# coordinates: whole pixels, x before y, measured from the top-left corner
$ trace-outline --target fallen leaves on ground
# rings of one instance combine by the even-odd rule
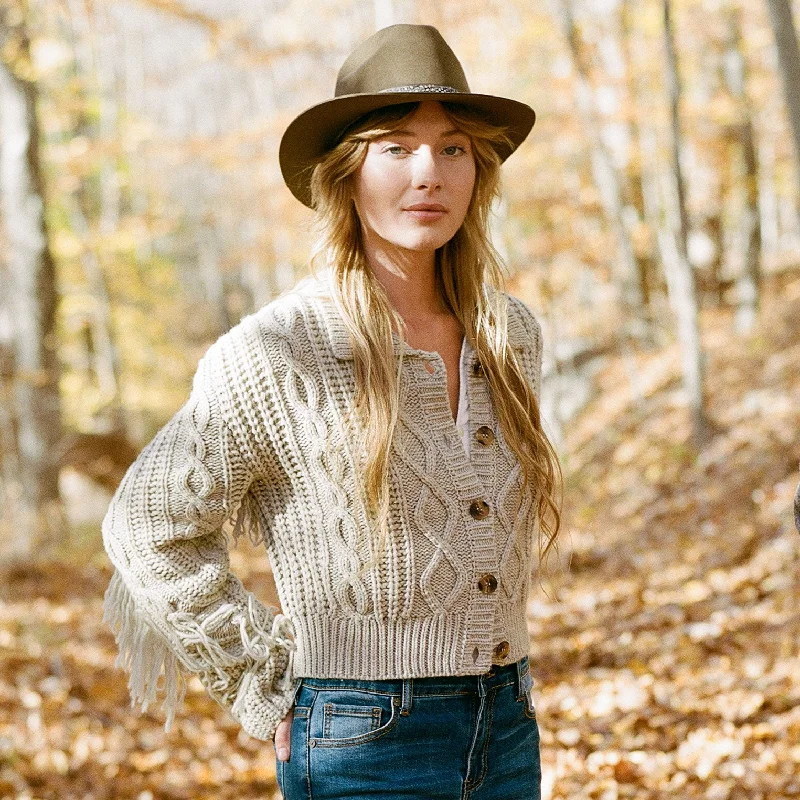
[[[679,349],[640,355],[633,372],[629,361],[611,362],[602,372],[599,396],[566,431],[569,469],[563,562],[570,561],[569,570],[556,571],[531,598],[529,619],[546,797],[557,799],[673,798],[715,800],[782,800],[800,796],[800,536],[793,526],[793,495],[800,477],[800,280],[793,274],[777,279],[764,301],[761,325],[748,336],[733,336],[732,311],[706,310],[703,316],[703,342],[708,354],[707,386],[710,417],[718,433],[699,453],[690,444],[688,410],[678,386]]]

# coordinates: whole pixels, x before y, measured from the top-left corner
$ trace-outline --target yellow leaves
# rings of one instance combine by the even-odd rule
[[[708,778],[717,767],[721,761],[738,758],[744,751],[744,743],[740,739],[724,735],[712,729],[704,728],[690,733],[678,748],[675,761],[679,768],[688,772],[692,772],[702,779]]]
[[[165,764],[169,758],[169,752],[165,747],[154,751],[141,753],[132,753],[130,757],[132,766],[140,772],[147,772],[157,768]]]

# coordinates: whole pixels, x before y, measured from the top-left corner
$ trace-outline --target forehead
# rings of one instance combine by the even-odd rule
[[[447,113],[441,103],[437,101],[422,101],[414,110],[397,121],[392,127],[394,134],[418,135],[422,133],[440,135],[448,135],[462,132],[457,125]]]

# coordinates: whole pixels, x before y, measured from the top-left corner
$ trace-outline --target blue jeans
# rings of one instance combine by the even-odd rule
[[[290,760],[277,762],[277,780],[285,800],[323,800],[388,797],[413,800],[539,800],[541,777],[538,728],[532,694],[532,680],[527,656],[515,663],[495,667],[483,675],[377,680],[300,678],[296,688]]]

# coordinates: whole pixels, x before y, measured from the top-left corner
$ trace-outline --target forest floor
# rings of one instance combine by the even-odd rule
[[[786,274],[770,279],[758,328],[746,336],[734,336],[730,310],[704,309],[702,327],[707,360],[708,407],[717,434],[699,454],[690,444],[688,410],[679,387],[678,345],[626,359],[610,359],[600,375],[597,398],[569,425],[564,460],[567,477],[560,564],[568,564],[532,591],[530,601],[531,663],[541,740],[544,800],[702,798],[709,800],[781,800],[800,796],[800,538],[792,523],[792,498],[800,473],[800,274]],[[168,735],[157,707],[140,716],[130,709],[124,673],[114,667],[115,645],[102,620],[102,595],[111,573],[96,528],[75,537],[60,559],[0,569],[0,797],[26,800],[252,800],[278,797],[273,746],[249,737],[208,698],[198,680],[190,680],[185,706]],[[243,541],[231,553],[233,570],[266,602],[278,604],[267,561]]]

